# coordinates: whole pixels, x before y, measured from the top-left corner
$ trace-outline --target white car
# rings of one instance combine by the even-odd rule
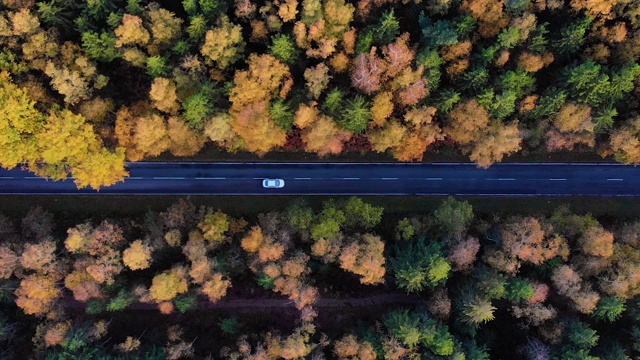
[[[283,188],[285,184],[284,180],[282,179],[264,179],[262,183],[263,187],[266,188]]]

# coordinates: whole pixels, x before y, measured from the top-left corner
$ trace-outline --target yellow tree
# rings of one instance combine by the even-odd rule
[[[230,22],[227,16],[222,15],[219,20],[219,26],[206,32],[205,41],[200,50],[202,54],[210,61],[215,62],[218,67],[223,70],[236,61],[241,57],[244,50],[245,43],[242,34],[242,29],[240,25],[236,25]]]
[[[133,139],[136,149],[147,156],[156,156],[167,150],[170,144],[170,140],[167,133],[167,129],[165,121],[163,117],[157,114],[151,114],[136,118],[135,130]]]
[[[215,303],[226,295],[227,291],[231,286],[231,281],[227,279],[220,273],[215,273],[211,278],[204,283],[201,289],[202,293],[206,295],[210,301]]]
[[[43,129],[36,137],[40,147],[41,160],[48,163],[53,164],[64,162],[72,164],[81,163],[86,155],[97,150],[101,147],[101,142],[94,132],[92,126],[86,123],[86,119],[82,116],[65,109],[59,112],[51,112],[48,117],[45,125]]]
[[[7,72],[2,71],[0,74],[0,165],[5,168],[13,168],[22,162],[27,162],[31,163],[39,160],[39,153],[37,141],[34,135],[42,130],[44,123],[44,116],[34,107],[35,103],[31,100],[23,89],[15,85]]]
[[[143,26],[143,22],[141,18],[137,16],[125,13],[122,19],[122,24],[115,29],[115,33],[117,37],[116,47],[121,47],[125,45],[146,45],[150,39],[150,34]]]
[[[505,126],[500,121],[494,121],[481,138],[475,143],[470,155],[470,159],[478,164],[479,167],[486,168],[496,162],[500,162],[504,156],[517,151],[521,149],[521,139],[517,121]]]
[[[185,293],[188,289],[188,284],[186,278],[186,272],[184,268],[176,267],[172,269],[155,276],[152,281],[152,284],[149,290],[151,298],[158,303],[173,300],[178,294]]]
[[[125,168],[125,149],[120,147],[112,151],[102,148],[89,154],[83,161],[72,168],[71,171],[75,183],[80,188],[89,186],[95,189],[105,186],[109,186],[122,181],[130,174]]]
[[[174,114],[181,108],[177,101],[176,84],[172,80],[159,77],[155,78],[151,86],[150,97],[153,102],[155,107],[159,110],[167,113]]]
[[[230,223],[230,219],[228,215],[219,210],[213,213],[212,209],[208,209],[207,213],[202,221],[198,224],[198,228],[202,231],[204,239],[205,239],[213,243],[219,242],[225,239],[225,234],[229,229]]]
[[[204,134],[209,137],[209,139],[217,143],[218,146],[234,151],[238,145],[238,139],[231,127],[232,118],[230,114],[226,112],[214,115],[214,116],[206,122],[204,129]]]
[[[183,20],[175,16],[175,14],[152,3],[149,7],[148,16],[151,22],[150,27],[152,39],[148,49],[150,54],[155,55],[159,53],[161,48],[171,46],[181,35],[181,27]]]
[[[150,246],[146,244],[141,240],[135,240],[123,253],[123,261],[124,265],[128,267],[132,270],[142,270],[148,268],[150,264],[152,257],[152,250]]]

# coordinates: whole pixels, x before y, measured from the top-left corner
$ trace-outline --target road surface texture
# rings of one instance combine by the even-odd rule
[[[640,196],[640,168],[612,163],[508,163],[496,164],[487,169],[480,169],[469,163],[224,163],[186,163],[141,162],[129,164],[130,177],[123,182],[96,191],[91,189],[76,189],[73,179],[56,182],[39,178],[29,172],[18,169],[8,170],[0,169],[0,194],[17,194],[32,195],[36,194],[77,195],[83,194],[142,195],[437,195],[480,196]],[[283,189],[264,189],[261,182],[265,178],[280,178],[286,181]]]

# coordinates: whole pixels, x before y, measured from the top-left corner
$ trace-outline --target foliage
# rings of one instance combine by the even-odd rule
[[[396,283],[402,289],[409,293],[422,291],[426,288],[433,288],[445,282],[448,278],[451,267],[444,256],[442,243],[436,242],[429,242],[427,245],[425,237],[422,237],[417,240],[397,247],[394,250],[395,255],[390,258],[391,268],[395,275]]]

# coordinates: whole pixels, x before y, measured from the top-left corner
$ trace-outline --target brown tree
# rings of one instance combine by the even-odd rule
[[[377,236],[369,234],[364,234],[358,239],[344,247],[339,258],[341,268],[354,273],[360,276],[360,282],[363,284],[376,284],[384,282],[384,276],[386,271],[384,266],[385,262],[384,253],[384,242]]]
[[[337,154],[341,153],[344,147],[344,143],[350,139],[353,134],[348,131],[343,130],[337,127],[336,123],[330,118],[326,116],[320,116],[310,127],[306,128],[302,135],[302,138],[306,144],[305,149],[311,152],[316,152],[320,157],[330,154]]]
[[[455,141],[463,145],[469,144],[480,138],[483,132],[489,126],[489,116],[487,111],[474,99],[470,99],[458,103],[449,115],[450,119],[449,125],[444,128],[445,133]]]
[[[567,243],[561,236],[555,235],[546,236],[541,224],[536,218],[530,217],[524,218],[517,218],[504,225],[501,231],[502,247],[504,251],[522,261],[529,262],[538,265],[556,256],[561,255],[568,247]]]
[[[354,66],[351,75],[351,82],[353,86],[367,94],[371,94],[379,90],[382,85],[382,77],[386,70],[386,62],[376,55],[376,48],[374,46],[369,53],[363,53],[357,56],[354,61]]]

